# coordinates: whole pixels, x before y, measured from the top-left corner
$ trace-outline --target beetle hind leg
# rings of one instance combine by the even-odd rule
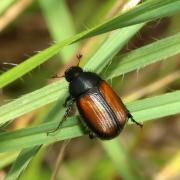
[[[143,126],[144,125],[136,121],[130,113],[129,111],[128,113],[128,119],[129,119],[134,123],[139,126],[140,126],[141,129]]]

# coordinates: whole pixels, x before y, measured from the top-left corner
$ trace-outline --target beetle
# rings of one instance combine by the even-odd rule
[[[67,107],[64,117],[67,118],[71,110],[72,104],[76,103],[79,113],[82,118],[83,122],[88,129],[90,138],[98,137],[98,138],[106,140],[111,139],[119,135],[126,123],[128,119],[132,119],[130,120],[141,127],[143,125],[135,121],[133,117],[124,104],[121,99],[105,80],[95,73],[82,71],[84,70],[78,66],[72,66],[66,70],[64,74],[65,79],[69,82],[69,92],[70,96],[67,98],[65,103]],[[58,127],[59,129],[60,123]]]

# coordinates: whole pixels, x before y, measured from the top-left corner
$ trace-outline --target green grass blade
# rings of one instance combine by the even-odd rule
[[[11,151],[18,149],[28,148],[36,145],[47,144],[53,143],[53,142],[61,140],[69,139],[77,137],[82,136],[84,133],[81,127],[79,126],[73,126],[71,127],[66,127],[62,129],[61,130],[60,132],[55,134],[56,135],[48,135],[47,137],[47,132],[42,133],[33,135],[31,136],[26,136],[21,138],[15,139],[9,139],[9,143],[7,144],[7,140],[6,142],[4,141],[0,142],[0,145],[4,145],[0,147],[0,152]],[[6,146],[8,145],[8,147]]]
[[[102,144],[104,148],[114,164],[116,169],[120,176],[121,177],[126,180],[130,180],[137,179],[139,180],[142,179],[139,174],[136,167],[137,167],[137,163],[135,166],[135,164],[132,157],[130,157],[129,153],[125,149],[119,141],[119,138],[117,138],[110,141],[102,141]]]
[[[179,33],[175,35],[153,43],[144,47],[138,49],[124,55],[121,60],[117,64],[117,61],[113,62],[103,75],[109,79],[120,75],[136,69],[142,68],[146,65],[162,60],[176,54],[180,52],[180,35]],[[60,81],[53,83],[33,92],[23,96],[5,105],[0,107],[0,124],[5,123],[21,115],[31,111],[47,104],[55,101],[59,98],[66,96],[67,92],[66,84],[64,80],[60,80]],[[88,67],[90,68],[94,66],[92,62]],[[97,60],[95,57],[91,60]],[[161,48],[161,50],[158,49]],[[100,61],[101,63],[101,58]],[[63,101],[64,97],[62,100]]]
[[[120,28],[148,21],[162,17],[172,15],[180,11],[180,1],[178,0],[170,1],[172,0],[155,0],[157,1],[152,0],[144,3],[129,11],[121,15],[111,19],[102,24],[83,32],[76,35],[66,40],[54,45],[49,48],[48,48],[36,55],[32,57],[15,67],[0,76],[0,88],[1,88],[12,82],[25,74],[41,64],[57,53],[64,47],[68,45],[76,42],[80,40],[107,32]]]
[[[30,162],[31,160],[36,154],[38,150],[38,146],[34,146],[27,149],[23,149],[21,153],[20,153],[18,157],[11,168],[10,172],[8,173],[8,177],[13,177],[14,179],[18,178],[21,173],[26,167]],[[61,107],[64,102],[58,101],[52,109],[48,114],[44,120],[44,122],[48,121],[49,120],[53,120],[53,124],[52,129],[56,128],[57,127],[57,123],[56,122],[58,121],[59,124],[59,120],[62,119],[61,111],[59,111],[59,107]],[[31,134],[32,130],[35,134],[42,132],[42,128],[39,128],[34,131],[32,129],[28,129],[31,131],[27,131],[26,134],[26,135]],[[28,156],[24,156],[24,152],[25,154],[28,150]],[[66,121],[64,124],[66,124],[68,125],[66,122],[70,122],[72,121]],[[46,127],[51,127],[51,124],[50,124]],[[47,123],[43,124],[45,125],[49,124]],[[15,134],[14,134],[15,136],[17,135]],[[56,119],[57,121],[55,122]],[[41,144],[39,147],[40,148]],[[23,158],[23,162],[22,160]],[[23,132],[22,133],[23,135]]]
[[[123,74],[131,71],[135,69],[138,69],[161,60],[166,60],[167,58],[177,54],[180,53],[180,33],[178,33],[174,35],[155,42],[138,49],[132,51],[114,59],[103,74],[103,76],[109,79],[119,76]]]
[[[43,120],[46,121],[53,120],[53,121],[57,120],[59,123],[59,119],[62,119],[63,114],[65,114],[61,112],[63,111],[59,111],[60,107],[62,107],[62,102],[58,101],[55,106],[49,113],[48,116]],[[131,27],[127,27],[126,30],[127,36],[121,37],[121,41],[113,41],[113,47],[111,47],[111,51],[107,53],[109,53],[110,54],[113,48],[114,49],[116,50],[112,52],[114,52],[113,55],[115,55],[118,50],[123,46],[123,44],[122,42],[126,43],[126,40],[131,37],[129,37],[129,29],[131,30]],[[111,37],[114,36],[118,34],[123,33],[124,29],[123,30],[121,33],[119,29],[117,34],[113,33],[115,35],[111,35],[111,36],[103,46],[104,47],[108,46],[108,43],[112,43],[111,42],[113,38]],[[29,131],[26,131],[26,136],[28,133],[31,134],[33,132],[34,134],[36,133],[40,133],[43,128],[38,128],[40,129],[36,129],[36,131],[32,131],[29,128]],[[17,174],[20,174],[24,166],[26,166],[26,162],[24,159],[24,163],[21,163],[21,166],[15,170],[20,172]],[[141,25],[136,25],[137,27],[134,32],[134,33],[141,28]],[[56,122],[52,122],[55,124],[52,126],[52,130],[53,129],[57,127],[57,123]],[[15,162],[14,164],[18,164],[21,156],[19,156],[19,157]],[[68,124],[66,122],[70,123],[72,124],[69,118],[64,124]],[[99,53],[104,50],[103,49],[103,48],[102,48],[98,50],[98,54]],[[100,56],[99,61],[103,59],[103,61],[104,61],[103,57]],[[74,125],[78,123],[73,119],[73,121]],[[49,125],[46,127],[48,128],[51,126]],[[11,170],[11,175],[13,172],[13,170]],[[31,151],[33,151],[33,146],[32,149]],[[34,156],[34,154],[30,155],[33,156]],[[132,31],[131,34],[133,35]],[[31,149],[30,147],[29,151]],[[16,135],[15,133],[14,135]],[[48,129],[47,130],[48,132]],[[23,135],[23,132],[22,133]],[[28,162],[28,159],[27,160]]]
[[[0,156],[0,169],[1,169],[9,165],[15,160],[18,155],[19,152],[9,152],[7,153],[1,153]]]
[[[180,113],[180,91],[175,91],[175,92],[153,97],[141,100],[138,100],[134,102],[128,106],[130,111],[133,111],[133,114],[134,118],[143,121],[145,121],[157,118],[159,118],[171,115]],[[144,112],[144,113],[141,112],[145,111]]]
[[[50,31],[51,35],[56,42],[59,42],[75,34],[75,32],[72,17],[69,11],[67,6],[67,2],[64,0],[58,1],[60,0],[49,0],[43,1],[45,0],[39,0],[39,3],[47,23],[49,31]],[[61,52],[62,60],[65,63],[74,53],[77,49],[77,43],[66,48],[63,48]]]
[[[112,21],[108,21],[96,27],[92,32],[94,35],[98,35],[96,34],[97,30],[99,34],[99,32],[109,31],[124,27],[132,25],[150,21],[161,17],[173,15],[174,13],[178,13],[180,11],[179,4],[180,6],[180,1],[178,0],[172,0],[174,1],[168,0],[151,0],[146,2],[141,5],[136,6],[135,8],[119,16],[113,18]]]
[[[64,80],[60,80],[60,81],[53,83],[42,88],[33,92],[23,96],[12,102],[0,107],[0,124],[2,124],[19,116],[26,113],[38,108],[46,104],[48,104],[55,101],[59,98],[61,98],[62,102],[64,102],[65,94],[67,91],[66,83]]]
[[[110,35],[107,39],[101,46],[97,51],[91,58],[87,63],[84,68],[87,70],[94,71],[97,73],[99,73],[111,62],[113,57],[119,52],[130,39],[131,38],[142,28],[144,24],[138,24],[136,25],[124,28],[117,30]]]
[[[28,148],[22,151],[17,158],[16,162],[18,163],[13,164],[12,168],[11,169],[6,178],[6,180],[14,180],[18,178],[20,174],[27,166],[33,157],[33,155],[35,155],[39,149],[41,147],[39,146],[35,147],[33,149],[31,148],[28,149]],[[23,165],[23,166],[20,165],[24,164]]]
[[[82,135],[85,133],[79,124],[75,125],[73,121],[77,118],[72,118],[69,122],[67,121],[63,128],[59,131],[52,135],[47,136],[47,132],[53,128],[55,122],[48,123],[39,125],[39,126],[31,128],[31,130],[27,129],[17,130],[14,132],[6,132],[0,134],[0,152],[12,151],[43,144],[49,144],[61,140],[77,137]],[[153,97],[140,100],[127,104],[128,109],[130,110],[136,120],[140,122],[145,122],[145,121],[180,113],[180,91],[176,91],[174,92],[165,94]],[[57,125],[59,123],[56,121]],[[127,123],[131,123],[130,121]]]

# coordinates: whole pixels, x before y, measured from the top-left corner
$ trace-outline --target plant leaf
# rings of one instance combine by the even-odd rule
[[[180,1],[178,0],[152,0],[142,4],[127,12],[113,18],[109,20],[102,24],[69,38],[48,48],[34,56],[28,59],[22,63],[1,75],[0,78],[0,88],[1,88],[12,82],[22,76],[36,67],[43,63],[51,57],[56,54],[64,47],[71,44],[83,39],[104,33],[120,28],[141,23],[141,22],[145,22],[166,16],[168,16],[172,15],[176,13],[180,10]]]
[[[71,122],[65,122],[69,124],[67,124],[59,131],[53,134],[47,136],[47,132],[51,130],[55,122],[48,123],[39,125],[33,128],[26,128],[21,130],[17,130],[13,132],[6,132],[0,134],[0,152],[12,151],[37,145],[54,143],[53,142],[76,137],[83,135],[85,132],[79,124],[74,125],[77,121],[73,122],[76,118],[72,116]],[[167,116],[175,114],[180,113],[180,91],[176,91],[174,92],[165,94],[153,97],[140,100],[127,104],[128,109],[129,109],[134,117],[137,121],[142,122],[153,119]],[[57,124],[60,123],[56,121]],[[131,123],[133,122],[128,122]]]
[[[166,60],[167,58],[177,54],[180,53],[180,33],[178,33],[174,35],[155,42],[132,51],[128,53],[124,54],[119,57],[116,57],[108,67],[104,73],[103,76],[107,78],[107,79],[111,79],[118,76],[131,71],[135,69],[139,69],[148,65],[162,60]]]

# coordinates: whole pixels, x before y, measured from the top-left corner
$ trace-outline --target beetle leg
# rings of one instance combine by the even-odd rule
[[[130,113],[129,111],[128,113],[128,118],[132,120],[131,121],[142,128],[143,126],[144,125],[136,121]]]
[[[70,113],[72,109],[72,107],[74,103],[75,99],[74,98],[70,98],[70,95],[66,100],[66,102],[65,100],[66,106],[67,108],[65,112],[62,120],[61,120],[56,128],[48,132],[47,133],[48,136],[50,133],[54,133],[55,132],[59,129],[60,129],[61,126],[64,121],[66,120]]]
[[[65,101],[63,105],[65,107],[67,107],[68,103],[71,99],[74,99],[70,96],[68,96]]]
[[[95,133],[91,131],[89,133],[89,138],[92,139],[96,138],[97,137]]]

